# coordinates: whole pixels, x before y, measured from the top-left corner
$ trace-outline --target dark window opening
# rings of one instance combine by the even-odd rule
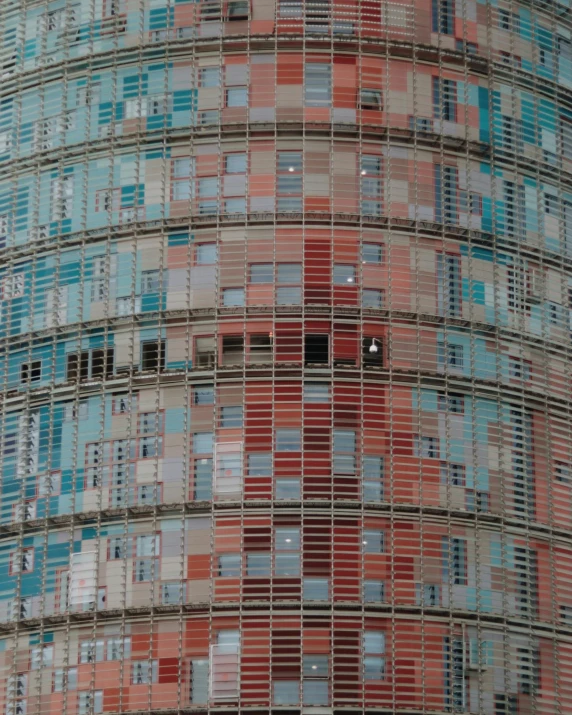
[[[197,367],[214,367],[215,361],[215,340],[213,336],[207,337],[197,337],[195,341],[195,363]]]
[[[230,335],[228,336],[223,336],[222,349],[222,365],[241,365],[244,360],[244,336]]]
[[[20,375],[20,379],[21,383],[32,382],[38,382],[41,378],[41,360],[35,360],[30,363],[23,363],[21,366]]]
[[[362,362],[364,367],[383,367],[383,343],[379,338],[371,337],[364,337],[362,341]]]
[[[271,334],[259,334],[250,336],[250,363],[264,363],[272,361],[272,352],[273,342]]]
[[[166,348],[164,339],[159,341],[147,341],[142,343],[141,350],[141,369],[144,371],[157,371],[163,370],[165,366]]]
[[[109,357],[104,349],[94,349],[91,354],[91,378],[102,378],[106,373],[106,357]],[[83,361],[83,353],[82,355],[82,363]]]
[[[87,350],[80,353],[72,353],[67,356],[66,373],[68,380],[100,379],[113,374],[114,360],[114,348],[98,348],[100,349]]]
[[[381,91],[377,89],[365,88],[360,88],[359,101],[361,109],[365,109],[382,110],[382,102]]]
[[[228,4],[228,8],[227,17],[228,20],[239,20],[248,19],[249,9],[249,4],[248,0],[231,0]]]
[[[329,336],[321,334],[323,335],[305,335],[305,365],[316,364],[323,364],[327,365],[329,362]]]

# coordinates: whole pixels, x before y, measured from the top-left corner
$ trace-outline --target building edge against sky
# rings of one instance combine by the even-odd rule
[[[2,0],[0,7],[0,460],[0,707],[8,715],[199,711],[441,713],[528,715],[572,713],[572,423],[571,419],[572,201],[572,27],[569,2],[442,0],[323,0]]]

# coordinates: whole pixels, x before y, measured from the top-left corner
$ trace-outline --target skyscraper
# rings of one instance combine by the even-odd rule
[[[569,0],[197,0],[0,0],[0,49],[0,709],[8,715],[89,715],[103,713],[215,711],[318,715],[354,713],[572,714],[572,26]]]

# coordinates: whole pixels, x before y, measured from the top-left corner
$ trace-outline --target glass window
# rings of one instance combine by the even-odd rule
[[[225,554],[220,554],[218,558],[218,575],[222,577],[240,577],[241,573],[241,556],[237,553],[227,553]]]
[[[430,458],[435,459],[439,457],[439,443],[438,438],[425,436],[414,436],[414,456],[421,458]]]
[[[150,534],[146,535],[141,535],[137,536],[136,547],[136,555],[141,557],[150,556],[156,556],[159,552],[159,535]]]
[[[364,580],[363,584],[364,600],[366,602],[384,602],[384,583],[380,580]]]
[[[299,703],[300,693],[300,686],[299,681],[295,680],[290,681],[284,680],[279,680],[274,682],[274,688],[273,703],[276,705],[291,705]]]
[[[246,214],[246,199],[242,198],[232,198],[230,199],[226,199],[224,209],[226,213],[231,214]]]
[[[439,342],[437,345],[437,360],[439,364],[452,369],[462,369],[464,366],[464,346],[450,343]]]
[[[220,119],[219,112],[218,110],[207,110],[199,112],[199,124],[203,126],[210,124],[218,124]]]
[[[109,539],[109,557],[111,560],[116,559],[121,559],[125,558],[126,548],[126,539],[122,536],[114,536]]]
[[[363,199],[361,202],[361,213],[366,216],[380,216],[382,212],[381,207],[381,202],[368,199]]]
[[[362,463],[363,483],[363,499],[366,501],[382,501],[383,497],[383,457],[364,455]]]
[[[241,427],[243,423],[243,410],[242,406],[223,406],[221,409],[221,417],[220,424],[221,428],[234,428]]]
[[[300,554],[293,554],[284,553],[275,555],[275,576],[300,576]]]
[[[362,259],[363,263],[368,264],[381,264],[383,259],[383,249],[380,244],[372,243],[364,243],[362,246]]]
[[[306,600],[316,600],[325,601],[329,600],[329,579],[325,578],[305,578],[303,581],[303,598]]]
[[[204,22],[213,22],[221,20],[221,4],[220,0],[203,0],[200,6],[200,19]]]
[[[568,160],[572,159],[572,120],[569,118],[564,116],[560,116],[560,145],[562,156]]]
[[[276,451],[301,451],[301,435],[300,430],[290,429],[276,429]]]
[[[78,715],[89,715],[103,713],[103,693],[102,689],[97,691],[86,691],[78,693]]]
[[[385,653],[385,638],[384,633],[377,631],[366,631],[363,635],[363,645],[364,653],[370,654],[371,653]]]
[[[300,550],[300,529],[285,527],[277,527],[275,533],[275,547],[277,551],[284,551]]]
[[[194,433],[193,438],[193,442],[194,452],[200,454],[209,454],[213,452],[213,432],[202,432],[200,433]]]
[[[246,557],[246,572],[248,576],[270,576],[271,572],[271,555],[268,553],[248,553]]]
[[[205,197],[216,196],[218,192],[218,177],[207,177],[198,180],[198,192],[200,198]]]
[[[296,500],[300,500],[301,496],[301,485],[299,479],[291,478],[277,478],[275,481],[275,499]]]
[[[173,158],[172,165],[173,177],[176,179],[188,178],[194,174],[194,158],[189,157]]]
[[[326,655],[304,654],[303,659],[303,674],[304,678],[308,677],[325,678],[329,677],[329,657]]]
[[[333,436],[334,444],[334,451],[338,452],[355,453],[356,445],[356,433],[352,430],[334,430]]]
[[[150,436],[152,437],[141,437],[139,441],[139,457],[143,459],[156,457],[161,455],[162,451],[162,437]]]
[[[383,657],[375,656],[364,656],[364,680],[383,680],[385,669],[385,660]]]
[[[210,405],[214,404],[214,387],[211,385],[205,385],[207,386],[194,387],[194,405]]]
[[[156,577],[156,567],[157,563],[156,559],[137,559],[134,564],[134,580],[137,582],[153,581]]]
[[[572,469],[569,463],[557,461],[554,468],[555,476],[557,481],[568,484],[572,481]]]
[[[457,95],[458,91],[457,82],[453,80],[437,77],[433,77],[433,116],[437,119],[441,119],[447,121],[456,121],[456,111]]]
[[[303,187],[302,174],[302,154],[297,152],[280,152],[277,156],[277,209],[280,211],[302,211],[302,191]]]
[[[192,183],[188,180],[184,181],[174,181],[172,186],[173,188],[173,201],[188,201],[191,197],[191,193]]]
[[[292,175],[286,174],[282,175],[280,173],[277,177],[277,191],[279,195],[298,195],[302,193],[303,180],[301,175],[291,174]]]
[[[274,268],[272,263],[259,263],[250,265],[250,282],[255,284],[264,283],[272,283],[274,276]]]
[[[191,702],[194,704],[207,704],[209,697],[209,662],[205,659],[193,659],[191,662]]]
[[[363,553],[383,553],[384,549],[384,533],[378,529],[365,529],[363,532],[362,547],[363,545]]]
[[[333,281],[335,285],[343,285],[354,284],[356,277],[355,266],[343,264],[334,264],[333,273]]]
[[[200,86],[206,88],[218,87],[220,84],[220,69],[217,65],[216,67],[205,67],[200,69]]]
[[[300,287],[278,287],[276,290],[276,305],[300,305],[302,301],[302,292]]]
[[[36,670],[43,668],[47,669],[53,667],[54,653],[54,645],[44,645],[31,650],[31,669]]]
[[[329,701],[328,696],[328,680],[316,680],[304,679],[303,684],[303,699],[304,705],[310,706],[315,705],[327,705]]]
[[[362,170],[361,185],[362,197],[368,197],[379,198],[381,194],[381,179],[373,177],[366,173]]]
[[[139,432],[143,434],[154,434],[162,431],[162,419],[163,415],[161,413],[153,412],[149,412],[145,413],[140,413],[138,417],[138,422]]]
[[[229,0],[228,7],[227,18],[230,20],[239,20],[248,18],[249,10],[249,0]]]
[[[199,215],[215,215],[218,211],[218,201],[214,200],[204,200],[199,202],[198,207],[198,211]]]
[[[200,265],[209,264],[215,264],[217,260],[217,247],[215,243],[209,243],[205,244],[198,244],[196,247],[196,263]]]
[[[354,474],[356,467],[355,453],[356,447],[356,435],[354,431],[338,430],[334,430],[333,435],[333,469],[335,474]]]
[[[450,35],[454,34],[455,0],[433,0],[432,5],[432,31]]]
[[[276,282],[282,284],[292,284],[301,283],[302,278],[301,265],[300,263],[278,263],[276,270]]]
[[[306,106],[323,107],[329,107],[331,104],[331,65],[324,63],[317,63],[307,62],[305,65],[305,102]]]
[[[272,453],[252,453],[248,455],[248,472],[249,476],[268,476],[272,474]]]
[[[464,413],[464,398],[462,395],[448,394],[438,394],[438,409],[442,411],[460,414]]]
[[[305,705],[324,705],[328,704],[328,688],[329,666],[329,659],[327,655],[304,654],[303,659],[302,671],[303,673],[303,699]]]
[[[381,91],[377,89],[365,88],[360,89],[360,104],[362,108],[369,109],[380,110],[382,107],[382,102]]]
[[[383,680],[385,669],[385,659],[379,654],[384,654],[385,650],[385,637],[382,632],[372,631],[366,631],[363,635],[364,667],[364,680]]]
[[[245,293],[244,289],[240,288],[228,288],[223,290],[223,306],[228,307],[245,306]]]
[[[239,630],[229,629],[218,631],[217,635],[217,639],[218,654],[234,654],[239,652],[240,648],[240,634]]]
[[[303,164],[302,153],[296,152],[279,152],[277,156],[277,171],[280,173],[302,173]]]
[[[246,173],[247,161],[247,157],[246,153],[241,153],[239,154],[230,154],[226,155],[225,160],[225,170],[227,174],[239,174]]]
[[[383,305],[383,293],[381,290],[371,289],[364,289],[362,293],[362,308],[382,309]]]
[[[381,176],[381,156],[375,155],[369,155],[365,154],[361,156],[361,173],[362,177],[367,176]]]
[[[304,402],[317,403],[330,403],[330,385],[326,383],[306,382],[303,388],[303,398]]]
[[[195,461],[194,476],[194,485],[193,498],[199,500],[210,500],[212,497],[212,482],[213,460],[210,458],[203,458]]]
[[[226,90],[226,107],[246,107],[248,103],[248,91],[247,87],[235,87]]]

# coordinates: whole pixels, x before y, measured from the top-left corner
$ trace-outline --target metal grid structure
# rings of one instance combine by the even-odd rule
[[[570,344],[572,324],[572,28],[569,2],[490,0],[4,0],[0,1],[0,369],[2,412],[0,435],[0,707],[9,715],[208,711],[437,713],[456,712],[496,715],[572,713],[572,445]]]

